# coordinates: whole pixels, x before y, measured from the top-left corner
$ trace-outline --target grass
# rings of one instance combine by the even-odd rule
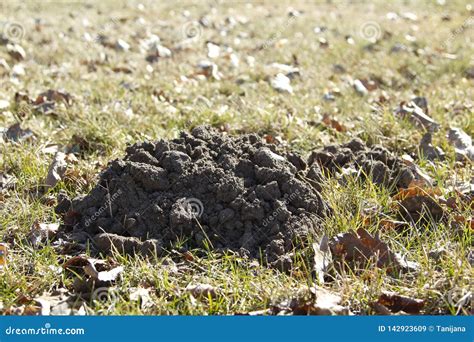
[[[137,2],[69,3],[46,2],[42,3],[9,1],[0,3],[1,21],[21,23],[25,34],[19,43],[26,50],[26,59],[20,62],[26,74],[16,77],[0,66],[0,99],[9,99],[12,105],[0,114],[0,126],[8,127],[17,122],[34,131],[37,139],[20,143],[0,142],[0,171],[16,177],[15,187],[0,194],[0,235],[10,248],[8,267],[0,271],[0,310],[28,304],[37,296],[63,288],[73,291],[73,280],[55,269],[66,259],[52,245],[34,249],[26,240],[33,222],[61,222],[46,198],[33,195],[42,183],[53,155],[44,151],[47,145],[71,146],[85,140],[76,163],[69,164],[68,176],[46,195],[55,197],[61,189],[73,196],[87,193],[108,161],[122,156],[127,144],[149,139],[177,137],[178,132],[202,124],[209,124],[234,134],[253,132],[281,139],[287,146],[305,155],[324,144],[343,142],[357,136],[370,143],[382,144],[398,154],[408,153],[417,156],[417,147],[423,132],[407,121],[394,117],[391,110],[417,93],[428,98],[431,117],[440,123],[442,129],[434,135],[433,143],[447,151],[447,160],[432,162],[416,160],[444,192],[455,182],[472,183],[472,164],[462,165],[454,161],[454,151],[445,138],[447,127],[456,126],[473,136],[473,81],[463,77],[466,68],[473,65],[474,47],[466,20],[473,17],[463,1],[453,1],[441,6],[435,3],[401,2],[367,4],[327,3],[291,3],[302,14],[292,20],[288,15],[289,3],[264,2],[247,5],[239,2],[198,4],[183,2],[176,4],[145,2],[142,11]],[[395,278],[372,266],[356,274],[349,269],[333,273],[333,280],[324,286],[343,296],[343,303],[359,314],[374,314],[369,304],[384,290],[426,300],[424,314],[457,314],[454,304],[469,289],[472,272],[468,257],[472,242],[469,224],[454,229],[449,222],[416,227],[404,233],[381,229],[380,221],[365,225],[362,210],[370,205],[394,219],[391,195],[368,182],[350,182],[343,186],[331,179],[322,193],[336,214],[324,224],[322,233],[331,236],[363,226],[371,232],[378,231],[383,241],[422,267],[416,276],[408,274]],[[191,263],[174,252],[169,257],[152,260],[114,255],[109,258],[126,267],[123,275],[114,288],[115,304],[86,301],[86,312],[100,314],[233,314],[265,309],[285,298],[291,298],[299,288],[315,283],[302,258],[299,269],[291,274],[283,274],[230,254],[222,256],[209,251],[191,251],[197,256]],[[75,96],[71,106],[57,106],[54,116],[23,110],[14,104],[13,97],[16,91],[28,92],[33,99],[46,89],[63,89]],[[236,69],[223,57],[215,61],[224,77],[219,81],[193,79],[197,63],[206,57],[207,40],[232,47],[240,62]],[[292,81],[294,95],[276,93],[266,80],[270,63],[295,64],[297,60],[302,76]],[[150,65],[139,48],[139,39],[146,38],[146,32],[158,34],[163,45],[173,50],[173,55]],[[201,27],[199,37],[187,47],[180,47],[185,24],[206,14],[218,29]],[[358,95],[347,81],[347,77],[381,79],[380,87],[365,97]],[[216,297],[195,301],[185,289],[189,283],[207,283],[218,289]],[[93,41],[98,34],[128,41],[131,51],[122,53]],[[361,26],[374,21],[380,29],[381,39],[374,46],[360,35]],[[150,288],[151,304],[143,309],[138,302],[130,301],[130,288]],[[344,134],[319,123],[324,112],[350,128]],[[414,12],[419,16],[417,21],[387,19],[386,12]],[[390,99],[375,112],[370,108],[383,91]],[[325,102],[322,95],[338,87],[341,93],[334,102]],[[16,63],[8,54],[5,46],[0,46],[0,55],[12,68]],[[437,261],[428,256],[441,245],[446,253]],[[389,53],[395,43],[404,43],[409,51]],[[119,65],[133,69],[130,74],[112,72]],[[333,64],[343,64],[346,74],[333,73]],[[320,47],[320,36],[328,40],[329,48]],[[473,214],[467,207],[461,214],[468,220]],[[313,30],[316,26],[328,28],[318,35]],[[238,20],[234,28],[230,27],[228,17]],[[355,44],[347,44],[346,35],[353,37]],[[239,23],[239,16],[246,16],[248,23]],[[407,41],[407,35],[416,37],[416,42]],[[255,58],[254,66],[248,60],[248,55]],[[257,49],[267,41],[268,48]],[[466,305],[460,313],[469,313]]]

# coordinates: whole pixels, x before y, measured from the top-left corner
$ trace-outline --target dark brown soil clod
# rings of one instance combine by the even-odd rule
[[[320,172],[318,166],[303,170],[307,165],[298,155],[281,153],[274,145],[265,144],[259,136],[251,134],[238,137],[227,136],[207,127],[197,127],[189,134],[183,132],[179,138],[171,141],[145,142],[128,147],[124,160],[113,160],[102,174],[96,187],[87,195],[73,200],[70,211],[81,214],[74,227],[74,232],[84,232],[95,240],[96,247],[105,252],[114,249],[124,252],[159,251],[180,241],[190,248],[201,248],[207,245],[217,249],[228,249],[241,252],[255,258],[262,258],[270,264],[286,268],[291,267],[291,259],[287,256],[297,244],[301,244],[318,231],[320,219],[330,211],[318,192],[317,186],[309,183],[307,178],[315,178]],[[137,238],[120,242],[120,236]]]

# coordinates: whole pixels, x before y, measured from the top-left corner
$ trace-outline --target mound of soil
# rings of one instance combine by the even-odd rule
[[[356,138],[345,144],[339,145],[329,145],[311,154],[308,161],[310,166],[315,164],[327,170],[332,175],[342,172],[346,175],[351,175],[361,179],[369,179],[376,184],[385,187],[391,188],[395,191],[398,188],[406,188],[417,176],[416,171],[415,173],[398,158],[385,148],[381,146],[377,145],[369,147],[361,140]]]
[[[159,251],[180,241],[190,248],[210,246],[215,249],[228,249],[241,252],[255,258],[263,258],[268,264],[287,269],[291,267],[291,260],[289,256],[295,245],[304,244],[308,237],[318,232],[319,222],[330,210],[319,194],[317,182],[321,179],[321,171],[316,163],[308,167],[303,159],[296,154],[280,152],[274,145],[263,143],[259,136],[251,134],[238,137],[227,136],[207,127],[197,127],[190,133],[182,133],[180,138],[170,141],[146,142],[127,147],[125,159],[112,161],[100,177],[98,184],[88,195],[74,199],[68,212],[77,218],[74,228],[75,233],[81,232],[93,239],[100,250],[106,251],[118,245],[122,251]]]

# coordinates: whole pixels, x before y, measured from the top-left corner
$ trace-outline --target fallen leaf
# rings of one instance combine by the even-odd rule
[[[130,49],[130,45],[124,40],[122,39],[118,39],[115,44],[115,46],[114,46],[117,51],[128,51]]]
[[[197,66],[199,70],[196,74],[197,75],[202,75],[209,79],[214,79],[218,81],[222,79],[222,75],[218,70],[218,68],[216,64],[206,60],[204,60],[199,62]]]
[[[275,77],[270,80],[270,83],[271,87],[280,92],[286,92],[291,94],[293,93],[293,89],[290,83],[290,78],[281,73],[278,73]]]
[[[116,73],[122,73],[129,74],[133,73],[133,70],[130,68],[126,66],[117,66],[112,68],[112,71]]]
[[[0,269],[6,266],[7,264],[8,248],[6,244],[2,243],[0,243]]]
[[[208,54],[207,54],[209,58],[214,59],[219,57],[220,53],[220,49],[219,45],[217,45],[211,42],[208,42],[207,44]]]
[[[16,177],[7,173],[1,172],[0,173],[0,191],[6,190],[13,189],[17,181]]]
[[[410,100],[414,103],[414,104],[421,108],[425,114],[429,115],[428,100],[427,101],[426,97],[415,97]]]
[[[469,160],[474,161],[474,147],[472,143],[472,138],[466,133],[462,130],[458,128],[451,128],[448,133],[447,137],[449,142],[455,147],[456,160],[460,161]]]
[[[419,145],[419,150],[422,157],[427,159],[428,160],[432,161],[436,159],[438,159],[442,161],[445,159],[445,154],[443,150],[441,148],[433,146],[432,141],[432,135],[429,131],[423,135]]]
[[[327,236],[323,236],[319,244],[313,242],[314,260],[314,270],[316,274],[318,280],[321,284],[324,283],[324,276],[332,262],[332,257],[329,248],[329,240]]]
[[[436,199],[441,193],[438,188],[426,187],[422,187],[411,184],[408,188],[400,190],[398,194],[394,196],[394,199],[400,201],[399,206],[399,211],[402,217],[408,220],[418,221],[426,214],[438,222],[443,217],[444,211]]]
[[[11,126],[10,126],[4,134],[7,141],[19,142],[27,140],[35,138],[34,137],[34,133],[29,129],[22,129],[19,123],[17,123]]]
[[[207,284],[203,284],[199,283],[200,284],[189,284],[185,289],[186,292],[190,293],[193,297],[197,298],[204,297],[209,297],[214,298],[217,296],[217,292],[216,288],[211,285]]]
[[[193,254],[189,251],[185,251],[182,255],[185,260],[190,262],[194,261],[195,258]]]
[[[347,315],[351,313],[346,307],[339,305],[342,300],[340,296],[326,289],[314,286],[316,287],[305,287],[299,290],[293,298],[287,299],[277,304],[272,306],[272,313],[280,315]]]
[[[110,287],[115,282],[124,269],[122,266],[117,266],[117,263],[100,259],[91,258],[84,255],[79,255],[69,259],[62,264],[63,269],[69,271],[68,274],[73,275],[75,279],[73,285],[76,292],[85,293],[83,292],[89,293],[93,288]]]
[[[386,243],[382,242],[378,236],[373,237],[364,228],[360,228],[355,232],[350,232],[339,234],[330,240],[329,245],[332,254],[335,260],[344,261],[352,264],[357,263],[364,267],[370,259],[375,260],[377,267],[387,269],[388,272],[401,271],[412,271],[418,269],[415,263],[406,261],[399,255],[391,251]]]
[[[17,104],[22,102],[26,102],[28,104],[34,103],[33,102],[29,97],[28,93],[20,91],[19,91],[15,93],[14,98],[15,103],[17,103]]]
[[[362,82],[361,80],[357,79],[353,81],[353,86],[357,93],[363,96],[367,95],[369,91],[368,90]]]
[[[8,100],[4,100],[0,99],[0,112],[1,112],[9,108],[10,106],[10,102]]]
[[[28,239],[33,246],[37,246],[45,242],[54,238],[55,237],[59,227],[59,223],[40,223],[37,221],[35,221],[28,235]]]
[[[89,259],[89,263],[83,268],[86,275],[90,276],[93,280],[97,280],[103,282],[111,282],[116,280],[119,275],[123,272],[124,268],[121,266],[116,267],[109,270],[103,271],[98,271],[95,266],[95,262],[90,261]]]
[[[82,301],[76,299],[75,297],[68,295],[66,289],[61,290],[57,291],[53,294],[48,293],[44,293],[40,296],[34,298],[33,301],[36,303],[35,307],[39,307],[39,311],[38,309],[36,314],[44,316],[50,315],[54,316],[63,315],[63,316],[70,315],[85,315],[85,309],[83,305]]]
[[[439,130],[440,125],[430,117],[426,114],[424,112],[415,102],[411,101],[407,103],[402,101],[394,113],[402,118],[407,118],[417,125],[431,132]]]
[[[394,292],[383,292],[380,296],[377,302],[378,303],[388,308],[391,312],[396,313],[400,311],[404,311],[404,312],[412,314],[418,314],[424,306],[424,301],[419,299],[412,298],[400,295]]]
[[[59,181],[63,179],[67,169],[66,155],[62,152],[57,152],[55,155],[53,160],[49,167],[48,172],[46,178],[44,182],[47,187],[54,187]]]
[[[347,131],[347,127],[338,121],[334,119],[330,118],[329,114],[325,113],[323,116],[322,122],[327,126],[328,126],[334,129],[339,132],[345,132]]]
[[[442,194],[440,189],[437,187],[427,186],[422,182],[412,181],[407,188],[400,189],[398,193],[392,197],[395,200],[403,200],[411,197],[420,196],[433,196],[431,197],[439,196]]]
[[[7,51],[10,56],[17,61],[20,61],[25,59],[26,57],[26,53],[22,46],[18,44],[7,44]]]
[[[152,300],[150,296],[150,289],[148,288],[144,288],[138,287],[140,288],[130,288],[130,296],[129,294],[130,301],[137,302],[141,303],[140,304],[140,309],[145,309],[151,306],[152,306]]]
[[[415,180],[421,184],[419,185],[426,186],[430,186],[434,183],[431,177],[421,170],[415,163],[413,159],[413,158],[406,154],[401,156],[401,159],[404,164],[408,167],[415,177]]]
[[[301,76],[300,69],[300,68],[290,65],[278,63],[271,63],[268,68],[268,72],[273,74],[278,73],[282,73],[290,79],[293,79],[298,76]]]
[[[33,103],[33,104],[37,106],[48,102],[59,103],[61,102],[69,106],[72,102],[72,96],[68,93],[64,91],[50,89],[38,95],[36,99]]]
[[[168,58],[172,56],[172,54],[171,50],[164,46],[160,44],[156,44],[149,48],[150,53],[146,56],[146,61],[147,61],[151,63],[157,62],[159,58]]]

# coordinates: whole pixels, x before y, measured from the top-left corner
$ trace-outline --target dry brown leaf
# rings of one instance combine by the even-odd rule
[[[422,157],[432,161],[436,159],[443,160],[445,159],[445,155],[444,151],[440,148],[432,144],[432,135],[430,132],[426,132],[428,133],[425,133],[420,142],[419,147],[419,151]]]
[[[352,264],[357,263],[362,266],[367,264],[370,259],[375,260],[377,267],[387,269],[388,272],[414,270],[418,268],[416,264],[405,260],[400,256],[389,249],[388,245],[380,240],[378,236],[372,237],[365,229],[361,228],[354,232],[350,232],[339,234],[332,239],[329,244],[333,257],[336,259],[348,262]]]
[[[395,200],[403,200],[411,197],[420,196],[432,196],[430,197],[441,196],[441,189],[435,187],[425,186],[423,182],[412,181],[407,188],[400,189],[398,193],[392,197]]]
[[[133,73],[133,70],[130,68],[126,66],[117,66],[112,68],[112,71],[116,73],[122,73],[129,74]]]
[[[72,96],[68,93],[64,91],[50,89],[38,95],[36,99],[33,104],[37,106],[48,102],[59,103],[61,102],[69,106],[72,102]]]
[[[34,133],[29,129],[22,129],[19,123],[16,123],[8,128],[4,135],[5,135],[6,140],[9,141],[19,142],[27,140],[34,139]]]
[[[403,312],[414,314],[418,314],[424,306],[424,301],[419,299],[412,298],[400,295],[394,292],[383,292],[380,296],[377,302],[378,303],[388,308],[391,312],[396,313],[400,311],[405,311]]]
[[[8,248],[6,244],[2,243],[0,243],[0,269],[6,266],[7,264]]]
[[[68,259],[63,265],[63,269],[69,271],[67,274],[73,277],[74,280],[73,285],[74,291],[80,293],[91,293],[94,289],[107,288],[113,285],[123,271],[123,267],[112,262],[99,259],[90,258],[84,255],[81,255]]]
[[[423,185],[419,186],[417,182],[412,182],[407,189],[401,189],[393,198],[394,200],[399,201],[399,213],[406,219],[412,219],[417,222],[423,215],[425,212],[433,218],[437,220],[442,219],[444,212],[437,199],[442,194],[440,189],[435,187],[428,187]]]
[[[346,126],[342,124],[338,121],[334,119],[330,118],[329,114],[325,113],[323,116],[322,122],[327,126],[332,128],[339,132],[345,132],[348,130]]]

